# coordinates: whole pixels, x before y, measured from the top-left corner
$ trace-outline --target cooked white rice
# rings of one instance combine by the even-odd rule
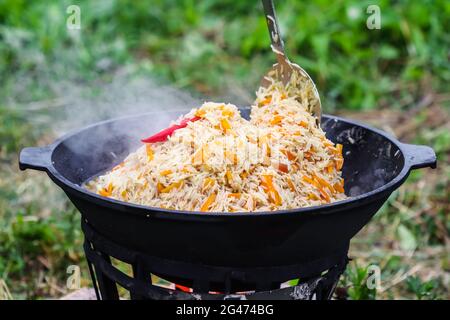
[[[292,84],[285,86],[273,80],[271,87],[258,89],[256,101],[252,107],[250,121],[243,119],[235,105],[208,102],[188,113],[185,118],[200,116],[200,120],[189,123],[186,128],[179,129],[166,141],[144,145],[125,159],[118,167],[88,183],[87,188],[103,196],[138,204],[180,210],[227,212],[260,211],[280,210],[319,205],[345,199],[341,171],[343,163],[342,146],[333,144],[325,135],[310,112],[312,103],[318,103],[311,87],[297,79],[292,79]],[[300,83],[301,90],[296,90]]]

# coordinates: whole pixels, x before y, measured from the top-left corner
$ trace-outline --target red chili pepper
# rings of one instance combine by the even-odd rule
[[[201,119],[200,117],[194,116],[196,117],[185,119],[184,119],[178,124],[173,125],[147,138],[140,140],[145,143],[150,143],[161,142],[167,140],[167,138],[173,134],[175,130],[180,129],[186,127],[189,122],[193,122]]]

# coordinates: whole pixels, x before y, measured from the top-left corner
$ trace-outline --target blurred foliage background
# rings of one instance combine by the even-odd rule
[[[58,297],[68,292],[65,286],[67,265],[82,265],[84,286],[90,283],[82,252],[82,236],[79,226],[79,216],[74,208],[43,174],[18,171],[17,156],[21,147],[48,143],[56,137],[52,127],[62,110],[69,107],[63,102],[68,89],[61,89],[61,83],[75,84],[89,101],[94,101],[117,76],[146,78],[187,91],[202,99],[226,97],[230,102],[250,103],[261,75],[274,63],[260,1],[204,0],[176,0],[134,1],[129,0],[57,1],[0,0],[0,298],[38,298]],[[426,299],[449,299],[450,124],[449,105],[450,62],[450,2],[445,0],[311,1],[280,0],[276,2],[282,32],[289,57],[308,71],[317,84],[325,111],[360,119],[395,134],[402,141],[432,145],[439,156],[439,169],[413,172],[407,183],[398,190],[373,220],[353,241],[350,256],[354,258],[340,284],[335,297],[349,299],[397,298]],[[381,266],[382,288],[376,292],[365,287],[369,264]],[[67,7],[73,3],[81,7],[81,30],[67,30]],[[381,30],[369,30],[366,26],[367,6],[377,4],[381,11]]]

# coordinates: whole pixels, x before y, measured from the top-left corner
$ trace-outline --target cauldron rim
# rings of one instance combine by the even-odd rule
[[[65,178],[55,167],[51,159],[55,150],[67,140],[86,130],[118,121],[161,113],[157,111],[115,118],[95,123],[68,133],[55,140],[52,144],[41,148],[26,148],[22,150],[19,160],[19,165],[22,170],[29,168],[46,171],[50,178],[65,191],[95,204],[108,207],[112,209],[145,216],[163,214],[165,218],[193,218],[208,219],[208,217],[224,217],[228,219],[259,216],[266,217],[277,215],[318,214],[326,214],[349,209],[373,202],[389,194],[404,182],[412,169],[427,167],[436,168],[436,157],[433,150],[426,146],[413,145],[402,143],[388,133],[357,121],[330,115],[323,115],[323,120],[341,121],[353,126],[357,126],[383,137],[399,149],[404,160],[403,167],[395,177],[387,183],[371,191],[336,202],[314,206],[284,210],[253,212],[204,212],[167,209],[136,204],[100,196]],[[40,149],[41,153],[37,163],[32,163],[27,158],[27,149]],[[173,113],[187,111],[185,110],[174,110]]]

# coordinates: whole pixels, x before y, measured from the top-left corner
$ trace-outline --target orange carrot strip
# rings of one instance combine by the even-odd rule
[[[114,188],[112,184],[113,183],[109,183],[107,187],[102,189],[98,192],[99,194],[105,197],[110,197]]]
[[[292,161],[296,159],[297,157],[296,155],[291,152],[287,150],[282,150],[281,152],[287,157],[289,161]]]
[[[180,181],[172,183],[166,187],[161,190],[161,193],[167,193],[176,188],[178,188],[182,186],[183,182],[181,179]]]
[[[286,180],[289,187],[292,192],[296,192],[296,189],[294,184],[290,178],[288,177]]]
[[[231,110],[223,110],[222,113],[223,116],[228,117],[232,117],[234,114],[235,113]]]
[[[318,181],[321,186],[328,188],[331,186],[327,181],[318,176],[314,175],[313,175],[315,180]]]
[[[202,206],[201,205],[200,211],[204,212],[209,210],[209,207],[212,205],[216,198],[216,194],[214,193],[212,193],[205,201]]]
[[[343,161],[344,163],[343,159],[338,159],[336,160],[335,161],[336,169],[339,170],[341,170],[343,166]]]
[[[316,194],[312,193],[310,193],[309,195],[308,193],[308,198],[312,200],[320,200],[318,196]]]
[[[271,120],[270,124],[272,125],[276,125],[281,123],[283,119],[283,117],[278,115],[276,116]]]
[[[230,170],[226,170],[226,177],[229,184],[231,184],[233,180],[233,178],[232,174]]]
[[[341,182],[338,182],[333,185],[334,189],[339,192],[342,193],[346,192],[345,191],[343,185],[343,180],[342,178]]]
[[[303,176],[302,179],[304,181],[318,188],[320,188],[320,184],[316,181],[312,179],[307,176]]]
[[[304,127],[304,128],[308,128],[309,126],[309,124],[305,121],[301,120],[303,121],[300,121],[298,125]]]
[[[204,190],[210,187],[213,187],[215,183],[215,179],[211,178],[208,177],[207,179],[206,177],[203,183],[203,188]]]
[[[161,176],[165,176],[169,175],[173,173],[172,170],[168,169],[166,170],[162,170],[160,173]]]
[[[325,200],[328,204],[331,200],[327,192],[321,188],[319,188],[319,191],[321,195]]]
[[[231,126],[227,119],[221,119],[220,121],[222,130],[225,132],[226,132],[226,131],[231,129]]]
[[[260,102],[260,105],[264,106],[270,104],[272,100],[272,96],[269,95],[269,96],[265,98],[265,99]]]
[[[278,206],[282,204],[282,199],[281,197],[275,188],[273,182],[273,177],[269,175],[263,175],[261,178],[261,184],[264,190],[267,194],[268,196],[270,201],[274,204]]]
[[[279,163],[278,166],[278,170],[284,173],[288,173],[289,172],[288,167],[288,165],[283,163]]]
[[[154,158],[154,152],[151,147],[151,144],[146,144],[146,151],[148,158],[149,161],[152,161]]]
[[[332,165],[328,165],[326,168],[328,173],[331,174],[333,172],[334,168],[334,166]]]
[[[195,116],[202,118],[205,116],[206,112],[205,110],[200,109],[196,111]]]
[[[343,147],[343,145],[341,144],[336,144],[336,150],[338,155],[342,155]]]

